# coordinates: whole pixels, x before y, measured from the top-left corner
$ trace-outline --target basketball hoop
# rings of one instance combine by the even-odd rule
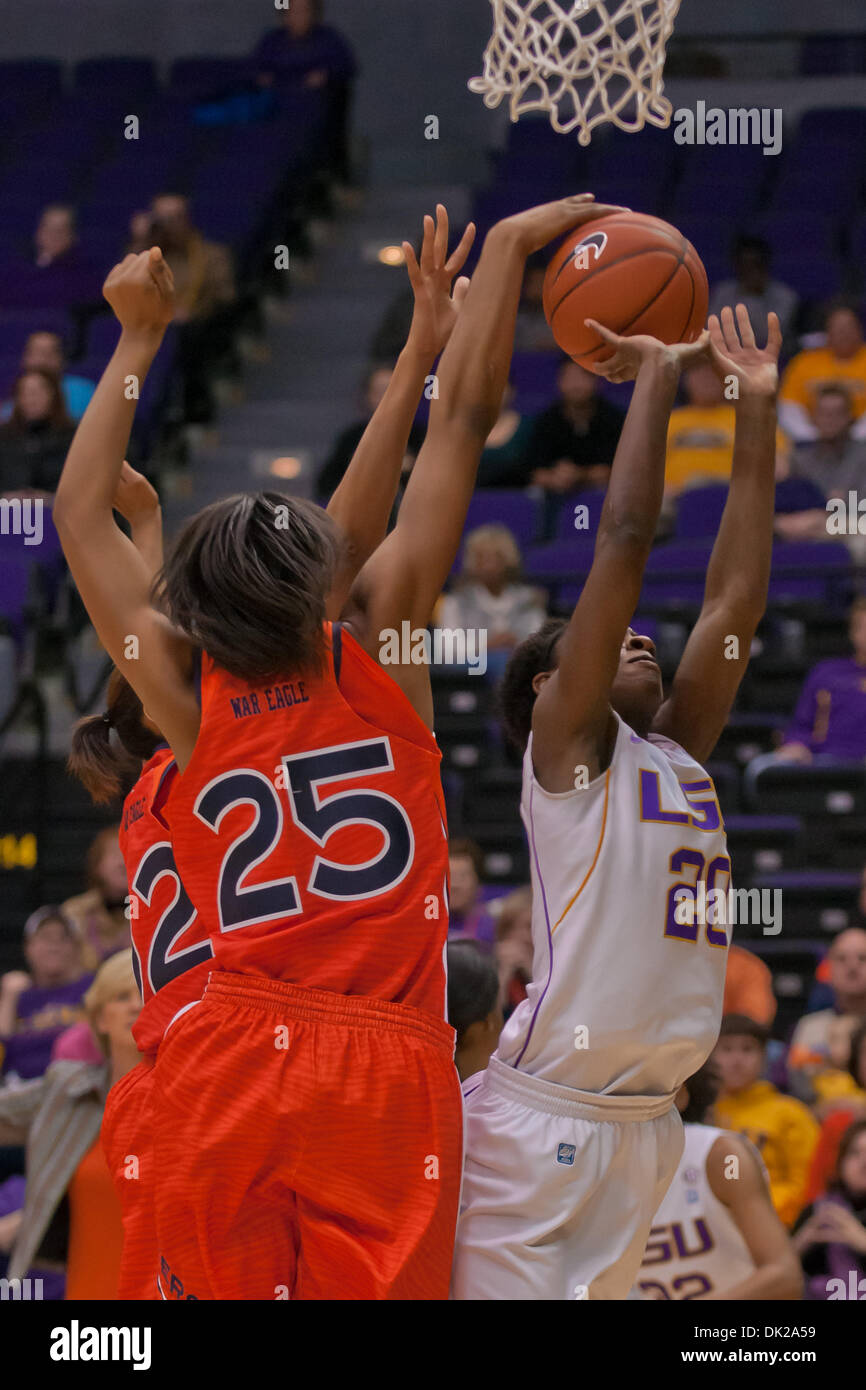
[[[638,131],[648,122],[665,129],[670,123],[673,107],[662,94],[665,50],[681,0],[491,0],[494,12],[494,31],[484,55],[484,74],[469,81],[470,89],[483,95],[486,106],[493,108],[507,97],[512,121],[530,110],[548,111],[553,128],[562,134],[577,129],[579,143],[588,145],[594,126],[609,121],[627,131]]]

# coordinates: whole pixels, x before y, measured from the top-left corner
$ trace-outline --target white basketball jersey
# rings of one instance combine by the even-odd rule
[[[674,1300],[688,1300],[713,1291],[722,1292],[731,1289],[754,1271],[755,1265],[745,1241],[728,1210],[714,1195],[707,1180],[706,1161],[713,1144],[726,1131],[701,1124],[688,1124],[684,1127],[685,1145],[682,1158],[670,1187],[655,1216],[636,1287],[644,1297]]]
[[[524,1000],[505,1024],[495,1056],[521,1071],[577,1090],[615,1095],[670,1096],[704,1063],[718,1036],[725,980],[728,928],[705,909],[706,894],[728,890],[731,875],[723,823],[713,783],[701,766],[677,745],[656,735],[641,739],[617,716],[617,734],[610,768],[587,786],[556,795],[543,790],[533,774],[531,736],[524,759],[521,813],[529,840],[532,882],[533,977]]]

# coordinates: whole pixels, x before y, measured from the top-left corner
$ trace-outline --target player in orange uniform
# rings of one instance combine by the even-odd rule
[[[558,234],[607,211],[584,195],[518,214],[493,228],[440,366],[430,425],[394,529],[349,586],[343,624],[326,622],[348,568],[340,559],[340,534],[316,507],[271,492],[213,504],[187,524],[162,575],[160,612],[132,549],[112,520],[110,498],[133,416],[125,381],[145,374],[173,312],[172,280],[158,250],[129,258],[111,273],[104,290],[123,327],[120,343],[75,438],[55,498],[55,520],[72,570],[100,637],[170,741],[179,770],[164,808],[182,876],[203,915],[217,919],[214,968],[203,1000],[174,1024],[161,1047],[154,1081],[160,1288],[166,1298],[446,1298],[459,1190],[461,1113],[451,1030],[444,1021],[447,847],[429,679],[424,661],[379,668],[382,646],[407,623],[415,650],[456,553],[481,449],[498,413],[510,361],[514,323],[526,258]],[[427,218],[420,268],[410,259],[410,277],[451,282],[444,208],[436,226]],[[411,354],[417,383],[433,366],[429,351]]]

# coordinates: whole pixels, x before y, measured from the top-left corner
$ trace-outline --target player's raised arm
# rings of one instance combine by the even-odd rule
[[[112,506],[130,525],[132,543],[143,559],[153,580],[161,569],[163,562],[163,534],[161,505],[157,492],[144,476],[124,460]]]
[[[662,502],[667,427],[683,364],[706,349],[706,334],[692,344],[669,347],[649,336],[619,337],[595,322],[591,324],[615,350],[613,356],[592,369],[614,381],[637,380],[618,445],[598,529],[591,570],[569,623],[559,641],[557,668],[535,676],[536,698],[532,719],[534,771],[543,788],[553,792],[570,790],[575,784],[575,767],[585,768],[591,780],[607,765],[614,723],[609,702],[629,624],[640,594],[644,569],[655,535]]]
[[[407,268],[416,301],[409,336],[395,366],[388,388],[361,438],[348,469],[326,508],[346,537],[340,565],[328,602],[328,617],[338,617],[356,575],[384,538],[398,486],[412,425],[424,389],[437,357],[446,347],[470,283],[466,277],[458,278],[475,238],[475,226],[470,223],[454,253],[448,257],[448,215],[441,203],[436,209],[436,220],[426,215],[419,263],[409,242],[403,242]]]
[[[766,606],[772,554],[775,475],[777,365],[782,336],[777,315],[768,315],[768,347],[758,350],[746,308],[738,304],[736,322],[729,307],[709,320],[712,358],[720,375],[737,379],[736,422],[732,472],[727,501],[710,560],[701,614],[685,648],[669,695],[655,719],[653,729],[673,739],[701,763],[709,757],[726,722],[749,659],[751,643]]]
[[[152,567],[117,524],[113,512],[140,387],[156,355],[174,311],[174,292],[171,274],[158,247],[127,257],[107,277],[103,292],[123,327],[120,339],[74,437],[55,496],[53,516],[68,563],[86,609],[102,643],[181,759],[189,756],[198,731],[199,713],[192,685],[190,644],[151,604]]]
[[[457,553],[481,452],[497,416],[508,376],[518,302],[527,256],[579,224],[615,210],[593,202],[591,195],[581,195],[531,209],[499,223],[489,233],[464,304],[439,367],[438,397],[434,397],[427,435],[409,481],[396,526],[361,572],[350,596],[350,628],[371,654],[377,654],[383,630],[398,629],[403,620],[420,629],[425,628]],[[420,705],[421,668],[392,666],[389,671]],[[432,715],[427,681],[427,718]]]

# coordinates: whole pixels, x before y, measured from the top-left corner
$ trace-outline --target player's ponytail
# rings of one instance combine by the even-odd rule
[[[79,721],[72,734],[71,750],[67,763],[68,771],[80,781],[96,803],[107,803],[125,792],[139,774],[142,762],[151,756],[160,740],[158,735],[146,727],[141,701],[123,676],[116,669],[109,678],[106,709],[102,714],[86,717]],[[112,739],[112,729],[117,737]]]

